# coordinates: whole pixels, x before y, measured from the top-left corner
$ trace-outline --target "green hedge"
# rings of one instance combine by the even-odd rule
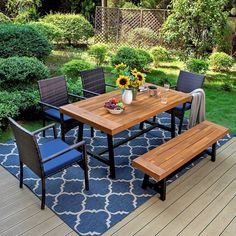
[[[133,69],[136,68],[136,69],[143,70],[146,66],[152,62],[152,59],[149,53],[146,51],[142,49],[137,49],[126,47],[121,47],[117,52],[112,58],[112,64],[115,65],[122,63],[126,64],[128,66]]]
[[[8,89],[17,88],[22,86],[22,90],[23,90],[30,84],[34,84],[39,80],[47,78],[49,75],[49,71],[47,67],[41,62],[37,59],[36,58],[22,57],[8,57],[10,58],[2,59],[0,61],[0,88]]]
[[[209,64],[208,61],[200,59],[195,58],[191,58],[186,61],[186,67],[188,71],[195,73],[205,74],[207,72]]]
[[[69,44],[81,42],[87,42],[88,38],[93,36],[93,28],[91,24],[81,15],[77,14],[61,14],[57,13],[59,14],[50,14],[44,17],[43,20],[44,22],[53,24],[63,31],[63,34],[64,38]]]
[[[5,58],[15,56],[22,56],[35,57],[39,59],[43,59],[49,55],[52,49],[52,45],[48,41],[45,36],[38,32],[32,28],[26,25],[14,24],[0,24],[0,57]]]
[[[10,23],[11,21],[11,19],[1,12],[0,13],[0,24],[5,23]]]
[[[63,34],[62,30],[61,30],[56,26],[50,23],[43,22],[39,21],[41,22],[31,22],[26,25],[28,25],[33,28],[37,31],[41,33],[51,42],[58,42],[63,41]]]
[[[209,62],[212,69],[216,71],[229,71],[233,65],[234,63],[234,62],[233,58],[229,55],[223,52],[216,52],[212,54],[211,55],[209,58]]]

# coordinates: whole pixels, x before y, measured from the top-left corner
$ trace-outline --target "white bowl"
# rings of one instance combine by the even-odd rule
[[[116,114],[114,115],[121,114],[122,113],[124,109],[118,109],[120,110],[116,109],[110,109],[106,108],[107,110],[108,111],[112,114]]]

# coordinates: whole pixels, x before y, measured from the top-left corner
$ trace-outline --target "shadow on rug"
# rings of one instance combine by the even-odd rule
[[[54,211],[64,222],[81,235],[100,235],[106,231],[129,214],[155,194],[151,189],[143,190],[141,186],[143,174],[131,167],[131,161],[135,158],[160,145],[170,139],[170,133],[159,129],[155,129],[115,149],[116,174],[117,178],[113,180],[108,177],[109,171],[107,166],[91,157],[89,157],[89,168],[90,190],[85,192],[83,172],[77,165],[75,165],[47,179],[46,186],[46,205]],[[16,145],[12,140],[5,143],[0,143],[0,164],[12,174],[18,178],[19,176],[19,162]],[[90,139],[90,128],[85,126],[84,137],[89,148],[96,151],[102,148],[106,147],[106,135],[96,130],[95,139]],[[40,179],[36,176],[26,167],[24,167],[24,184],[28,187],[39,197],[41,196],[41,186]],[[125,138],[125,136],[130,135],[134,132],[138,131],[138,126],[136,126],[115,136],[115,141],[119,141]],[[196,160],[187,167],[182,170],[168,181],[169,184],[205,157],[203,156]],[[76,141],[77,130],[73,130],[67,133],[66,141],[71,144]],[[158,121],[163,124],[170,124],[170,116],[164,113],[158,117]],[[230,140],[229,135],[217,143],[218,147]],[[38,138],[39,143],[45,142],[45,138],[40,134]],[[53,137],[52,133],[48,132],[46,140]],[[184,129],[186,129],[187,122],[185,120]]]

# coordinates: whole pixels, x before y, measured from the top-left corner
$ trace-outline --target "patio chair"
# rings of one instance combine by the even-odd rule
[[[24,187],[23,186],[23,163],[27,166],[41,179],[42,187],[41,209],[45,209],[45,195],[46,191],[45,186],[45,181],[47,177],[51,176],[76,163],[80,165],[84,172],[85,184],[85,189],[89,190],[88,170],[87,163],[87,159],[86,146],[84,141],[75,144],[70,146],[57,137],[55,124],[50,125],[33,132],[29,132],[21,126],[15,121],[11,118],[8,118],[15,137],[16,142],[19,153],[20,167],[20,188]],[[51,140],[40,145],[39,146],[35,135],[46,130],[53,127],[54,139]]]
[[[203,86],[203,84],[205,79],[205,75],[196,74],[189,72],[180,70],[179,77],[178,76],[177,84],[174,88],[178,91],[184,92],[185,93],[189,93],[196,89],[204,87]],[[175,115],[179,120],[179,125],[178,134],[181,134],[184,117],[185,111],[190,110],[191,108],[191,102],[187,102],[189,103],[178,105],[180,106],[175,107],[174,113]]]
[[[82,85],[83,89],[82,89],[84,97],[87,98],[93,97],[101,94],[106,93],[106,87],[108,86],[114,88],[116,88],[116,86],[105,83],[105,78],[103,68],[97,68],[95,69],[82,71],[81,74]]]
[[[69,103],[69,98],[71,97],[77,99],[77,100],[84,99],[83,97],[69,93],[68,94],[66,83],[64,76],[60,76],[58,77],[54,77],[49,79],[43,80],[38,81],[39,90],[40,94],[41,101],[38,103],[41,105],[43,118],[43,126],[45,126],[46,122],[46,118],[60,123],[61,125],[61,136],[63,141],[65,141],[65,133],[79,124],[79,122],[75,120],[71,117],[66,115],[64,115],[59,111],[59,107],[65,105]],[[42,135],[45,136],[45,130]]]

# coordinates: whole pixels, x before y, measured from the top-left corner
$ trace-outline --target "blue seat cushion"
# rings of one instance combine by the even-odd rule
[[[60,120],[60,114],[59,110],[58,110],[51,108],[52,109],[48,109],[44,111],[45,114],[49,116],[54,118],[55,119]],[[62,116],[64,117],[64,120],[65,122],[70,121],[74,118],[71,117],[66,115]]]
[[[188,103],[187,101],[186,105],[185,110],[187,110],[191,109],[191,103]],[[180,110],[184,109],[183,108],[183,104],[181,104],[177,106],[176,105],[175,109]]]
[[[47,176],[55,173],[61,170],[66,167],[70,166],[71,165],[77,161],[79,161],[82,159],[82,155],[79,151],[75,150],[71,150],[71,151],[65,153],[43,164],[44,170],[45,175]],[[64,142],[60,139],[55,139],[53,140],[45,143],[39,146],[40,151],[42,159],[43,160],[44,160],[50,156],[69,147],[69,145]]]

